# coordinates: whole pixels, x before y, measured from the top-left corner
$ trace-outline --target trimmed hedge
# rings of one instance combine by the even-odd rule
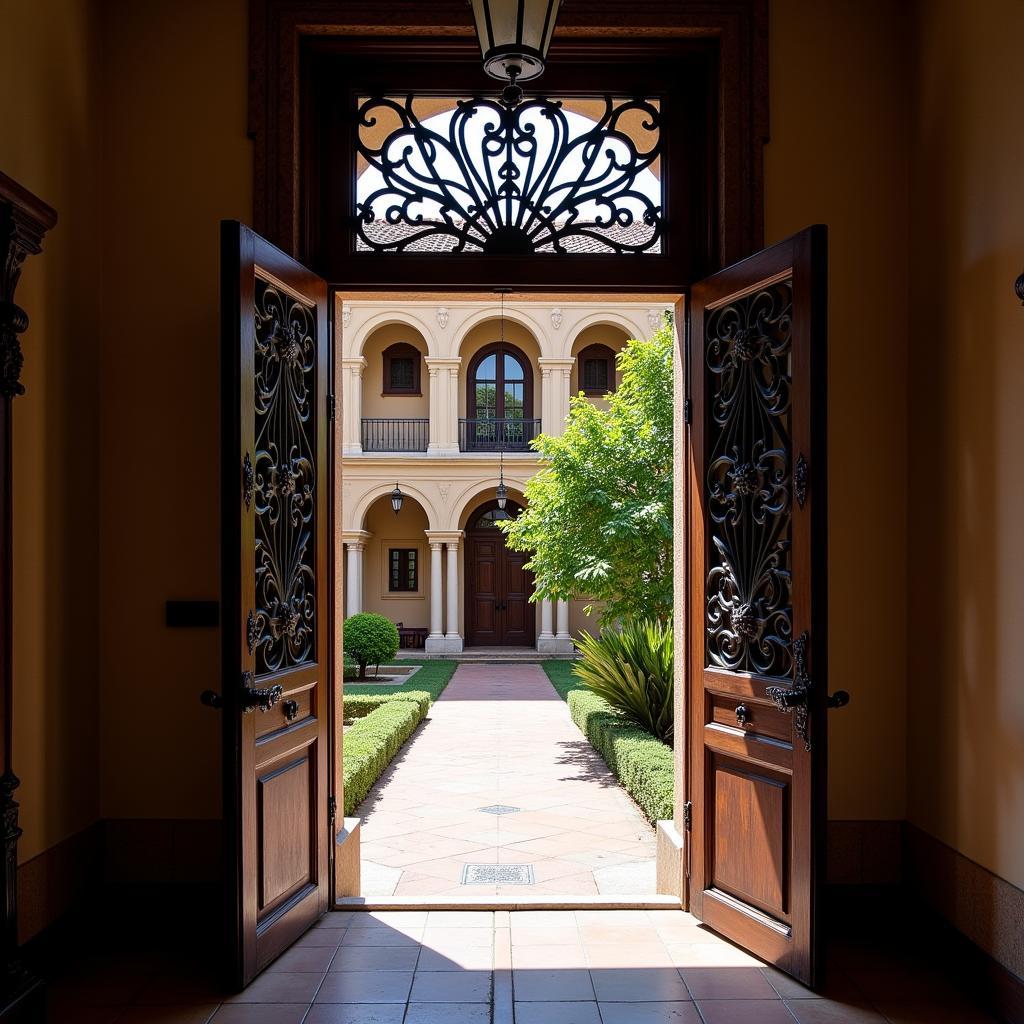
[[[674,791],[674,754],[670,748],[647,732],[627,722],[610,708],[609,704],[581,684],[571,673],[571,663],[563,661],[544,662],[544,668],[558,694],[567,701],[572,720],[600,754],[614,774],[651,822],[672,818]]]
[[[380,705],[357,720],[343,736],[343,766],[344,814],[348,815],[366,796],[370,789],[426,714],[429,707],[429,696],[423,701],[405,699],[408,694],[355,699],[380,700]],[[346,698],[344,703],[348,715],[351,698]]]
[[[385,704],[398,700],[409,701],[419,705],[424,716],[432,703],[431,693],[424,691],[404,691],[399,693],[355,694],[344,693],[343,704],[344,715],[346,719],[361,719]]]

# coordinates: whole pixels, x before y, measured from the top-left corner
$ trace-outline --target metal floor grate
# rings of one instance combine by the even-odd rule
[[[463,868],[461,879],[462,885],[490,884],[531,885],[535,882],[533,869],[532,865],[514,864],[504,865],[466,864]]]
[[[495,815],[503,815],[521,812],[521,808],[507,805],[496,804],[483,807],[476,809],[480,812]]]

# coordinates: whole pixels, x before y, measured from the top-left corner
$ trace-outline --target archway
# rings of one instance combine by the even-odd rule
[[[512,647],[532,647],[535,642],[535,612],[530,600],[533,590],[533,575],[524,567],[530,555],[510,550],[506,545],[504,535],[497,524],[518,515],[522,510],[518,504],[508,500],[505,509],[500,509],[495,499],[478,506],[469,517],[465,533],[465,627],[467,646]]]

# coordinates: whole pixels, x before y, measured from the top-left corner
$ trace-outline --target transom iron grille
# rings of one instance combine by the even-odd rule
[[[513,107],[489,98],[450,99],[411,95],[376,96],[359,101],[355,146],[359,173],[355,198],[355,251],[404,253],[459,252],[514,255],[569,253],[661,253],[664,225],[660,161],[663,154],[660,102],[654,98],[555,99],[537,96]]]

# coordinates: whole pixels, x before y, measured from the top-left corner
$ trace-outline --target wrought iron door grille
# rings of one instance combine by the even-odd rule
[[[482,451],[530,451],[530,443],[540,432],[541,421],[537,419],[459,419],[459,442],[460,450],[465,452]]]
[[[362,98],[358,111],[355,143],[361,171],[355,192],[355,251],[423,253],[462,252],[512,255],[570,253],[660,253],[665,229],[660,164],[663,154],[660,102],[654,98],[553,99],[539,96],[512,107],[491,98],[458,99],[409,95]]]

